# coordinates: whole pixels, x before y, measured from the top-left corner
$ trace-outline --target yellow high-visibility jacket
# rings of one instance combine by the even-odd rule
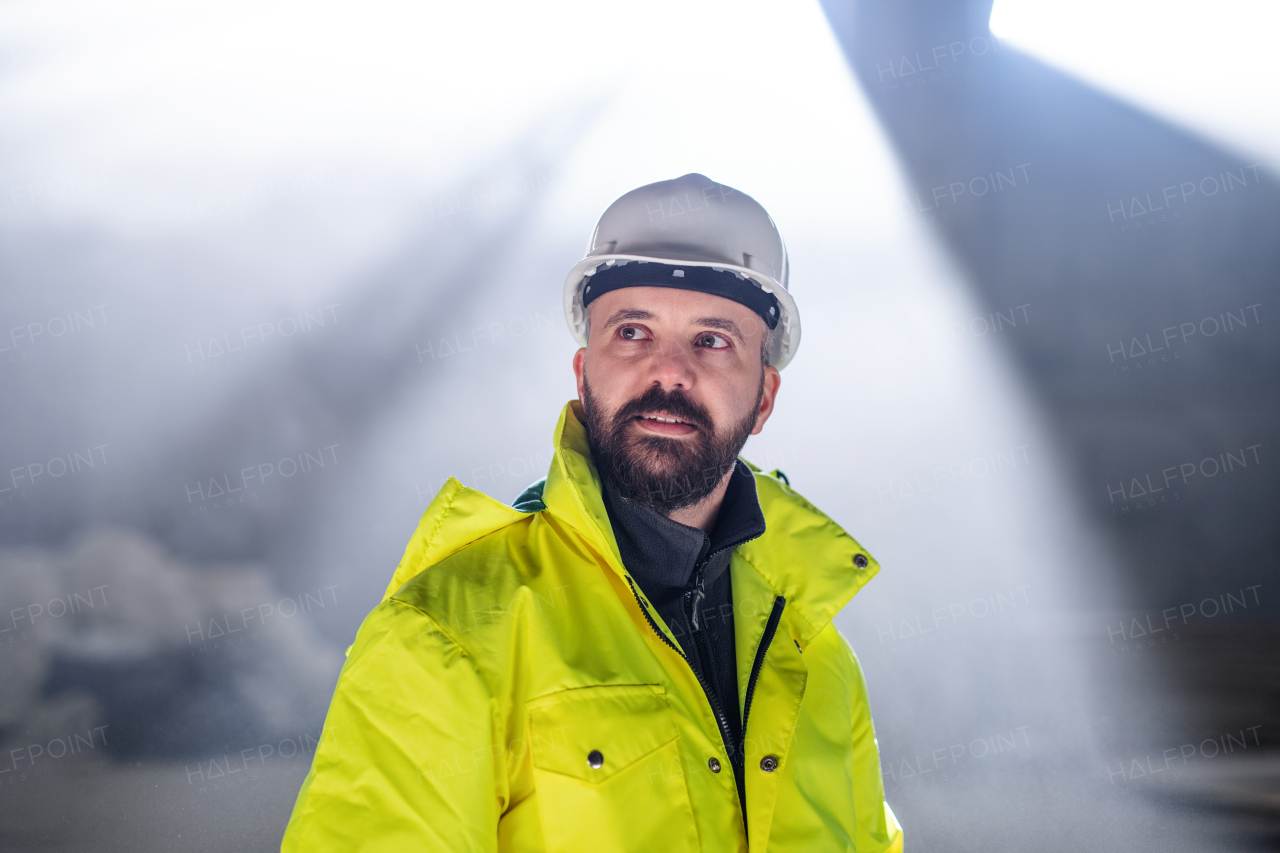
[[[285,851],[533,851],[687,853],[692,851],[901,852],[902,833],[883,796],[878,753],[861,667],[831,619],[878,570],[878,564],[841,528],[775,477],[756,472],[756,486],[768,530],[760,538],[737,547],[730,563],[740,707],[745,709],[746,821],[718,721],[679,644],[622,565],[575,400],[565,407],[555,433],[556,450],[542,495],[543,510],[523,513],[450,479],[427,509],[382,602],[365,618],[342,670],[309,775],[301,789],[281,847]]]

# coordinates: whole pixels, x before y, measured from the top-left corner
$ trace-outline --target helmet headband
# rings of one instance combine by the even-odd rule
[[[614,265],[602,265],[584,281],[582,301],[584,310],[597,298],[608,292],[628,287],[643,286],[665,287],[702,292],[725,298],[743,305],[758,314],[770,330],[776,329],[780,315],[778,300],[754,282],[731,271],[702,266],[683,266],[650,262],[634,262]]]

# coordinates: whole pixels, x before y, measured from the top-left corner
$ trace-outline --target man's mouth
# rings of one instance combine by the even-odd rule
[[[640,414],[634,419],[639,422],[643,429],[665,435],[688,435],[698,431],[698,426],[686,419],[666,414]]]
[[[677,418],[654,415],[639,415],[640,419],[656,421],[661,423],[682,424],[689,426],[695,426],[688,421]]]

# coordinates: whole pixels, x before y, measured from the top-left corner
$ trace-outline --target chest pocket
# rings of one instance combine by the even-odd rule
[[[648,853],[690,853],[698,849],[698,837],[679,753],[679,732],[662,685],[607,685],[566,690],[532,703],[529,710],[530,739],[539,807],[549,851],[644,851]]]

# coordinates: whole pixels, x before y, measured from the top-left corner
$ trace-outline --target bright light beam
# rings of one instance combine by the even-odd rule
[[[1181,0],[1080,0],[1052,2],[1045,0],[996,0],[990,20],[991,32],[1019,48],[1110,93],[1230,147],[1280,165],[1280,82],[1274,70],[1274,38],[1280,30],[1280,4],[1263,0],[1221,0],[1209,5]]]

